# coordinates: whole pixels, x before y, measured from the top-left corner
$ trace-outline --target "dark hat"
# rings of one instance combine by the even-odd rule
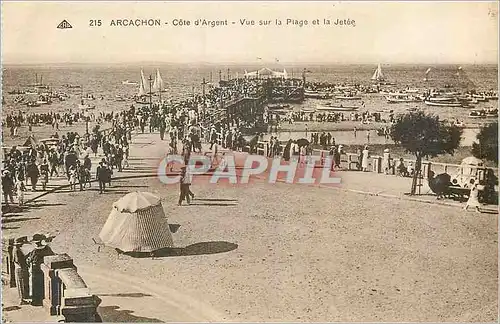
[[[42,234],[34,234],[32,237],[32,242],[40,242],[44,240],[46,240],[46,236]]]
[[[21,237],[19,237],[15,239],[14,244],[16,246],[20,246],[26,243],[27,243],[27,237],[25,236]]]

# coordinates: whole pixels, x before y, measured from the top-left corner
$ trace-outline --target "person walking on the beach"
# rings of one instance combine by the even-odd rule
[[[26,174],[28,179],[29,178],[31,183],[32,191],[36,191],[36,187],[40,173],[38,168],[34,161],[33,160],[27,165],[26,170]]]
[[[368,130],[366,134],[367,138],[367,144],[370,144],[370,131]]]
[[[160,139],[163,141],[167,126],[165,120],[165,118],[161,118],[159,124]]]
[[[97,167],[96,176],[97,179],[99,184],[99,193],[102,194],[105,190],[105,184],[108,180],[108,171],[106,167],[105,168],[104,163],[102,160],[100,163],[99,161],[99,166]]]
[[[75,191],[76,187],[77,175],[77,171],[75,166],[73,164],[69,169],[69,178],[70,190]]]
[[[354,127],[353,134],[354,134],[354,138],[358,137],[357,136],[357,129],[358,128]]]
[[[368,146],[365,146],[363,151],[362,154],[362,164],[361,162],[362,171],[364,172],[368,171],[368,165],[369,153]]]
[[[190,204],[189,185],[190,179],[189,181],[189,176],[186,171],[186,166],[182,166],[181,169],[180,190],[180,194],[179,198],[178,205],[181,206],[183,201],[186,200],[188,205]]]
[[[25,186],[24,181],[18,181],[15,186],[16,186],[17,195],[18,205],[21,206],[24,204],[24,192],[26,191],[26,187]]]
[[[4,170],[2,173],[2,190],[5,204],[8,205],[9,203],[8,198],[10,198],[10,203],[14,203],[13,199],[14,181],[11,174],[9,170]]]
[[[479,201],[479,192],[478,185],[479,187],[479,183],[478,179],[474,180],[471,179],[471,182],[472,186],[470,191],[469,198],[463,210],[467,210],[469,206],[470,207],[475,207],[476,212],[480,213],[480,211],[479,207],[481,207],[481,205]]]

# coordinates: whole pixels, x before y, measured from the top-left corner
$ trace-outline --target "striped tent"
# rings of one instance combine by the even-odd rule
[[[173,243],[172,236],[169,229],[168,221],[163,209],[160,199],[151,193],[143,192],[133,192],[126,195],[113,204],[112,210],[99,235],[104,244],[111,247],[116,248],[124,252],[151,252],[168,247],[173,247]]]

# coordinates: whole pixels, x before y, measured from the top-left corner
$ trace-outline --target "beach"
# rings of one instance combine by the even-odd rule
[[[68,253],[93,292],[101,296],[100,314],[105,321],[236,321],[493,321],[497,313],[497,213],[484,213],[477,216],[454,207],[356,193],[359,189],[371,191],[369,183],[374,181],[391,192],[400,181],[404,181],[402,192],[409,189],[410,181],[397,177],[344,171],[339,174],[348,190],[296,184],[270,183],[257,179],[249,185],[213,185],[202,179],[193,181],[192,190],[197,195],[191,206],[174,206],[179,193],[176,185],[166,186],[156,179],[116,180],[103,196],[94,187],[83,192],[64,191],[48,195],[28,205],[21,213],[6,215],[3,225],[4,236],[36,232],[56,233],[56,237],[51,244],[54,251]],[[96,239],[111,209],[112,203],[127,193],[134,190],[148,191],[160,197],[169,222],[176,247],[190,247],[188,255],[136,258],[117,254],[113,249],[104,247],[99,251],[92,238]],[[153,170],[167,148],[155,134],[138,134],[132,140],[130,166],[122,175],[145,174]],[[124,298],[120,295],[138,295],[134,298]]]

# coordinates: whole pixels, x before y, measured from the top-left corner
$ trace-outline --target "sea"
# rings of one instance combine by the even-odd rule
[[[180,100],[189,97],[196,93],[201,94],[203,81],[215,84],[221,79],[240,77],[247,71],[253,71],[266,67],[278,71],[286,71],[289,77],[301,78],[305,69],[307,81],[337,84],[359,84],[369,86],[376,65],[304,64],[283,65],[279,64],[270,65],[254,64],[245,65],[229,64],[190,64],[139,63],[135,64],[112,64],[106,65],[76,64],[30,65],[4,65],[2,77],[2,96],[4,100],[2,118],[11,113],[26,112],[54,112],[77,111],[82,95],[93,95],[96,99],[89,103],[96,106],[96,111],[116,112],[127,108],[134,104],[132,100],[118,101],[116,97],[132,98],[138,91],[138,85],[124,85],[122,81],[139,82],[141,68],[147,78],[155,75],[157,68],[160,72],[166,89],[162,99]],[[381,65],[386,79],[397,84],[387,89],[393,91],[409,88],[425,89],[432,88],[442,88],[448,85],[461,89],[474,89],[478,91],[498,91],[498,65],[388,65]],[[388,104],[383,95],[377,94],[364,94],[363,99],[364,106],[360,111],[366,110],[386,114],[391,110],[396,114],[416,108],[439,115],[443,119],[463,121],[469,128],[477,128],[489,120],[469,119],[470,108],[440,107],[429,107],[422,103]],[[51,90],[65,92],[71,96],[70,100],[31,108],[23,104],[13,102],[17,95],[9,95],[8,91],[27,88],[38,81],[50,86]],[[314,108],[320,101],[307,98],[302,104],[294,105],[294,109]],[[483,109],[498,108],[498,100],[493,100],[477,104],[473,109]],[[64,86],[69,84],[82,86],[72,90]],[[427,76],[428,80],[424,81],[426,70],[431,69]],[[36,99],[36,95],[25,95],[31,99]]]

